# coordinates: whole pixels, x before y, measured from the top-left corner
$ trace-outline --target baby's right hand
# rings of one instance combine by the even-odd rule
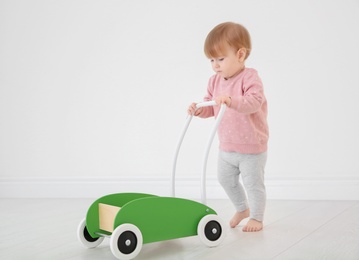
[[[202,107],[196,110],[196,103],[192,103],[189,107],[187,113],[188,111],[189,116],[190,115],[198,116],[201,113],[203,109]]]

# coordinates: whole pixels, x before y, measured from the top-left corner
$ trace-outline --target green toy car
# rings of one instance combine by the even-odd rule
[[[136,257],[141,250],[143,244],[185,237],[198,235],[200,239],[206,246],[211,247],[217,246],[222,242],[225,232],[222,221],[214,210],[206,206],[205,189],[205,180],[206,166],[208,155],[213,138],[225,110],[226,106],[222,105],[208,143],[204,161],[201,186],[202,190],[202,203],[182,198],[176,198],[174,188],[176,163],[180,146],[193,116],[188,117],[186,124],[177,147],[174,159],[171,183],[172,197],[161,197],[149,194],[135,193],[120,193],[107,195],[96,200],[90,207],[87,212],[86,219],[81,221],[77,231],[78,237],[82,244],[89,248],[93,248],[99,245],[103,241],[104,237],[110,237],[110,247],[114,256],[119,259],[132,259]],[[213,101],[196,104],[197,108],[205,106],[213,106],[217,104]]]
[[[198,235],[200,239],[206,246],[213,247],[219,245],[222,241],[224,237],[224,231],[222,222],[214,210],[207,206],[194,201],[180,198],[166,197],[161,197],[149,194],[131,193],[121,193],[104,196],[95,201],[90,207],[87,213],[86,219],[81,222],[78,228],[78,238],[86,247],[91,248],[98,246],[106,236],[110,236],[110,247],[114,256],[119,259],[131,259],[137,256],[141,249],[143,244],[172,239]]]

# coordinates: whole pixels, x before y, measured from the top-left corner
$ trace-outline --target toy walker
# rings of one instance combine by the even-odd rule
[[[188,116],[186,123],[176,148],[173,164],[171,183],[171,193],[172,197],[160,197],[155,195],[138,193],[120,193],[107,195],[96,200],[89,208],[85,219],[80,222],[77,232],[78,238],[86,248],[93,248],[99,245],[106,237],[110,237],[110,247],[114,256],[119,259],[134,259],[140,252],[143,244],[191,236],[198,235],[203,244],[209,247],[213,247],[219,245],[223,240],[225,231],[223,227],[223,223],[214,210],[206,205],[206,195],[205,184],[206,168],[209,151],[216,131],[226,108],[226,105],[222,104],[206,148],[201,179],[201,203],[186,199],[175,197],[175,176],[177,159],[180,148],[185,135],[193,116]],[[217,105],[214,101],[197,103],[197,108]]]

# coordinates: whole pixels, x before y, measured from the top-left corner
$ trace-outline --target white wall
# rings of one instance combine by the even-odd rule
[[[0,0],[0,197],[23,195],[23,184],[29,189],[26,196],[33,194],[33,185],[54,183],[62,179],[80,189],[84,182],[94,179],[101,190],[101,182],[144,180],[165,180],[170,174],[174,147],[186,117],[186,108],[189,103],[201,100],[205,92],[208,79],[212,73],[209,63],[203,53],[203,43],[207,34],[216,24],[226,21],[235,21],[244,24],[252,34],[253,48],[246,66],[256,68],[262,77],[269,104],[270,143],[267,170],[269,197],[287,198],[291,192],[287,185],[303,183],[292,198],[316,198],[320,188],[329,182],[334,185],[322,192],[322,199],[329,193],[334,198],[359,199],[358,133],[359,89],[358,71],[359,49],[359,2],[355,0],[309,1],[260,0],[254,1],[189,1],[168,1],[162,0],[144,1],[68,1],[10,1]],[[179,180],[190,180],[200,172],[202,155],[212,120],[198,120],[194,121],[180,155],[178,169]],[[217,141],[215,141],[210,157],[207,176],[215,183]],[[347,192],[349,185],[353,190],[346,195],[333,193],[339,180],[346,183],[339,192]],[[302,193],[312,181],[319,183]],[[161,192],[154,183],[152,192]],[[51,190],[38,196],[51,196]]]

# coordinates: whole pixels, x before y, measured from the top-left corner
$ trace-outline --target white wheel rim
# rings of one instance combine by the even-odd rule
[[[209,247],[213,247],[217,246],[223,241],[225,234],[225,232],[223,222],[217,215],[211,214],[203,217],[200,221],[197,228],[197,232],[200,239],[202,243]],[[209,232],[213,235],[214,235],[215,240],[211,240],[207,237],[205,232],[206,228],[210,230],[207,232]],[[209,226],[207,226],[208,223],[213,224],[213,227]],[[220,236],[217,238],[216,234]]]
[[[99,237],[97,240],[93,241],[92,242],[87,240],[84,234],[84,231],[86,227],[86,219],[83,219],[80,223],[77,230],[77,235],[79,240],[84,246],[88,248],[92,248],[96,247],[101,244],[104,239],[104,237]]]
[[[121,259],[132,259],[136,257],[140,252],[142,248],[143,240],[142,234],[140,230],[134,225],[130,224],[122,224],[115,229],[111,236],[110,243],[110,247],[113,254],[116,258]],[[135,235],[137,245],[136,243],[134,250],[132,252],[128,253],[121,252],[119,248],[118,243],[119,240],[121,235],[128,231]],[[133,242],[129,239],[125,239],[123,242],[123,246],[126,247],[133,246]]]

